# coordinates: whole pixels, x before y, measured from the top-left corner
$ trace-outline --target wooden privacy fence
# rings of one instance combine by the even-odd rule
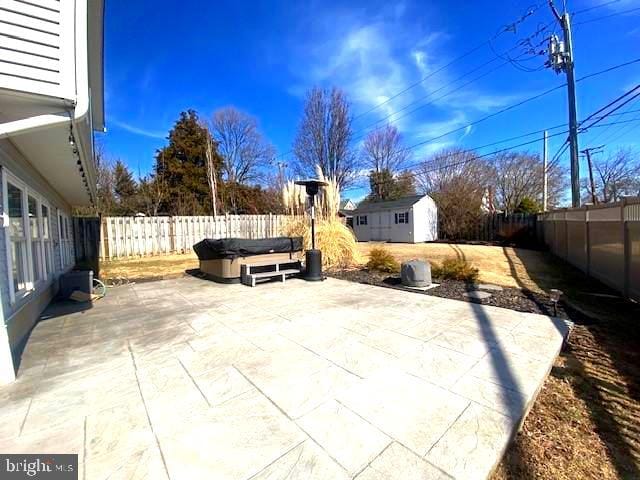
[[[102,232],[100,246],[100,259],[111,259],[155,255],[164,255],[190,252],[194,244],[205,238],[268,238],[283,235],[283,228],[290,217],[289,215],[236,215],[204,216],[146,217],[104,217],[102,221]]]
[[[455,236],[450,240],[484,241],[488,242],[499,241],[503,241],[512,242],[525,245],[534,244],[536,241],[536,225],[537,219],[535,214],[512,214],[497,213],[493,214],[485,214],[481,216],[476,220],[470,223],[468,227]],[[444,228],[440,227],[444,239],[447,234],[443,232]]]
[[[553,211],[538,215],[538,235],[554,254],[562,258],[605,284],[622,293],[625,297],[640,301],[640,197],[633,197],[616,203]]]

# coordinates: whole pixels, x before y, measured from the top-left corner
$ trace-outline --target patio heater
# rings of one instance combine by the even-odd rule
[[[320,188],[328,185],[328,183],[320,180],[312,180],[295,181],[295,184],[304,186],[309,199],[311,211],[311,231],[312,249],[305,252],[305,272],[304,279],[308,281],[319,281],[323,280],[322,273],[322,258],[321,251],[315,248],[315,196],[318,192]]]

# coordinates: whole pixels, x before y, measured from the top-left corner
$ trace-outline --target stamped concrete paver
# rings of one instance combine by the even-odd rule
[[[378,457],[371,464],[371,465],[358,476],[358,480],[374,480],[395,478],[405,480],[449,480],[453,478],[446,473],[398,443],[394,442]]]
[[[66,304],[51,305],[33,331],[23,355],[17,382],[0,388],[0,452],[78,453],[80,478],[101,478],[342,479],[482,478],[490,474],[549,371],[569,327],[558,319],[331,279],[317,284],[294,280],[248,288],[241,285],[221,285],[191,277],[115,288],[91,308]]]
[[[312,440],[307,440],[292,449],[276,460],[262,471],[250,478],[253,480],[343,480],[347,480],[351,478],[346,471],[330,458]]]
[[[325,449],[329,455],[341,465],[353,476],[360,471],[371,461],[390,443],[391,439],[379,430],[344,406],[332,399],[299,419],[299,424],[310,437]]]
[[[464,479],[479,478],[484,478],[490,474],[495,464],[495,452],[501,452],[505,449],[515,425],[515,420],[483,406],[472,403],[427,454],[425,458],[432,463],[456,478]]]

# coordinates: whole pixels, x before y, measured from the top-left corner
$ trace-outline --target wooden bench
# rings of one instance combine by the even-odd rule
[[[300,273],[301,269],[301,265],[299,260],[287,259],[289,260],[254,262],[241,265],[241,277],[242,283],[248,286],[255,287],[257,280],[279,277],[284,284],[287,275],[292,275]],[[251,271],[256,268],[269,270],[255,272]]]

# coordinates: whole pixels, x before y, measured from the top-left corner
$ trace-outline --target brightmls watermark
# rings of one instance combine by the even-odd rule
[[[78,454],[0,454],[0,480],[48,479],[49,480],[78,480]]]

